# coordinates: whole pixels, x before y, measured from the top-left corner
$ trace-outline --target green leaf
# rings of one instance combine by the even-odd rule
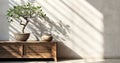
[[[33,6],[29,1],[27,4],[21,5],[13,6],[13,8],[9,8],[7,11],[7,14],[5,14],[9,17],[17,18],[22,17],[34,17],[34,15],[36,15],[40,17],[45,17],[47,15],[43,13],[45,12],[43,12],[41,6]]]

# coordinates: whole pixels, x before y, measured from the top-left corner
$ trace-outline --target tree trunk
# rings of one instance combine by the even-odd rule
[[[23,26],[22,31],[22,33],[25,33],[25,29],[28,23],[29,23],[29,19],[28,21],[27,17],[25,17],[23,18],[27,21],[26,22]]]

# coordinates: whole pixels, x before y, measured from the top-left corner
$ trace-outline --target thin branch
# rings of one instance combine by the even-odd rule
[[[19,24],[24,26],[25,24],[22,23],[22,21],[21,19],[19,23],[21,23]]]

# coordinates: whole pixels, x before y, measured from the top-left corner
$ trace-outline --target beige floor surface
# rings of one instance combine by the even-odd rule
[[[75,60],[61,60],[57,62],[51,61],[26,61],[28,62],[21,61],[17,61],[13,62],[15,61],[9,62],[10,61],[4,62],[0,62],[1,63],[120,63],[120,59],[112,59],[98,60],[94,60],[90,61],[86,60],[77,59]]]

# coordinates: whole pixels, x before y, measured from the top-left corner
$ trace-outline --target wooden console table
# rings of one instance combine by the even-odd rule
[[[57,43],[55,42],[50,42],[36,41],[0,41],[0,58],[53,58],[55,62],[56,60],[57,62],[57,49],[56,46],[57,48]]]

